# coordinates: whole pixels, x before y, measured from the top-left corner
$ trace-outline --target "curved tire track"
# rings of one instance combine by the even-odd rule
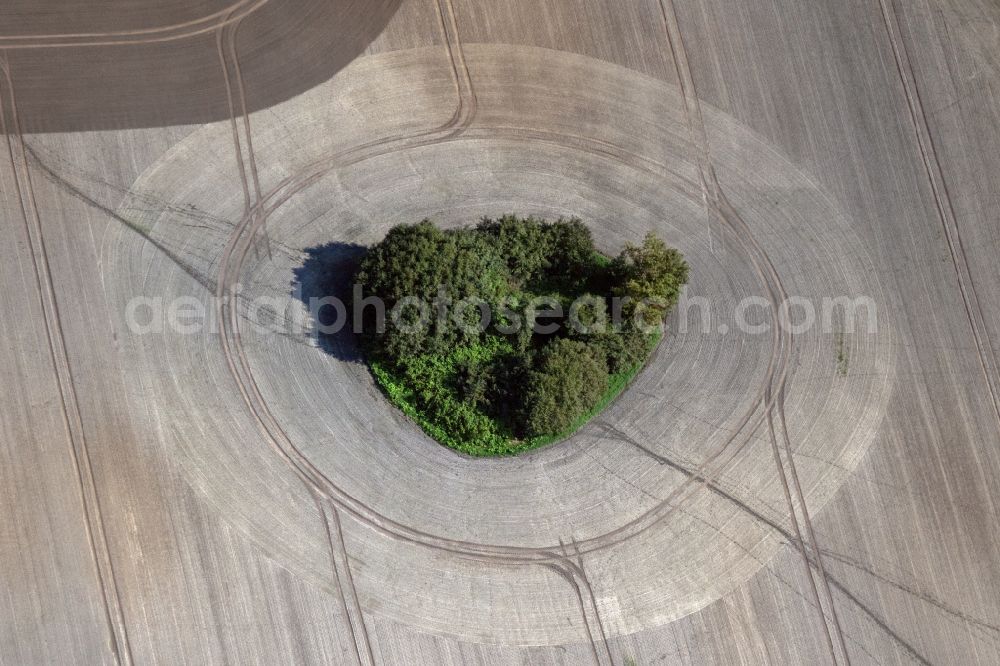
[[[772,314],[776,319],[788,296],[780,277],[766,253],[756,240],[748,226],[726,196],[713,166],[707,134],[693,77],[690,67],[673,0],[660,0],[665,32],[681,86],[689,128],[701,150],[700,172],[706,203],[741,240],[760,254],[758,269],[764,278],[772,308]],[[811,562],[814,562],[822,584],[838,645],[845,663],[850,664],[850,658],[828,580],[822,562],[822,556],[795,467],[793,451],[785,423],[784,408],[786,375],[782,374],[779,378],[767,377],[767,392],[765,409],[776,463],[806,571],[823,623],[826,642],[834,664],[838,664],[838,654],[813,576]],[[802,539],[790,486],[783,467],[773,423],[775,408],[780,416],[782,437],[791,476],[811,548],[815,559],[811,560],[806,551],[806,542]],[[792,335],[784,333],[784,327],[777,321],[772,326],[775,347],[783,350],[783,370],[788,367],[793,342]]]
[[[74,33],[43,35],[0,35],[0,49],[27,49],[104,46],[153,43],[179,40],[211,32],[239,21],[252,14],[271,0],[239,0],[230,6],[201,18],[170,25],[153,28],[97,33]]]

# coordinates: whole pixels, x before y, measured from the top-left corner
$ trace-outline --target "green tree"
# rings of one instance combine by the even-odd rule
[[[564,338],[551,341],[542,351],[538,368],[530,374],[525,397],[525,430],[529,436],[552,435],[565,431],[580,417],[595,406],[607,388],[608,376],[606,363],[597,351],[581,341]]]
[[[608,310],[607,300],[600,298],[593,294],[588,294],[576,301],[574,306],[580,306],[584,297],[588,299],[586,307],[578,307],[576,321],[574,321],[571,308],[570,327],[570,337],[579,340],[594,349],[606,363],[610,373],[616,373],[634,367],[645,359],[649,349],[649,335],[636,326],[631,319],[627,319],[619,326],[610,325],[612,317]]]
[[[547,229],[548,225],[544,221],[531,217],[522,219],[512,215],[506,215],[497,220],[484,217],[477,227],[478,231],[489,235],[496,243],[499,254],[505,258],[509,269],[519,287],[540,278],[544,269],[548,267],[551,244]]]
[[[582,340],[602,354],[610,373],[618,373],[636,366],[646,358],[650,345],[650,337],[630,322],[626,322],[620,327],[609,327],[602,332],[587,336]]]
[[[577,217],[568,220],[560,219],[546,228],[549,241],[548,278],[569,291],[577,291],[585,284],[593,269],[596,250],[590,230]]]
[[[627,245],[613,264],[612,268],[615,296],[629,296],[633,300],[630,311],[634,313],[637,303],[646,299],[648,304],[644,317],[647,323],[652,323],[663,318],[676,303],[682,288],[687,281],[689,268],[681,253],[650,232],[641,246]]]
[[[481,298],[491,309],[511,292],[509,272],[503,259],[488,238],[469,229],[441,230],[425,219],[416,225],[400,225],[391,229],[384,240],[371,248],[362,260],[355,278],[365,298],[375,296],[383,301],[386,312],[390,312],[403,299],[416,299],[425,304],[429,320],[426,326],[415,326],[420,311],[416,305],[401,307],[403,326],[386,326],[383,331],[377,330],[372,311],[366,307],[362,324],[367,343],[391,358],[427,352],[441,352],[453,347],[474,342],[482,334],[474,327],[457,327],[450,317],[440,318],[434,306],[440,298],[447,301],[450,315],[459,299]],[[470,317],[478,318],[478,308],[467,308]]]

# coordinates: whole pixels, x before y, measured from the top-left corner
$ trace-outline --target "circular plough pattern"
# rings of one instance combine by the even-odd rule
[[[137,360],[134,371],[162,407],[165,439],[194,485],[231,521],[291,569],[325,586],[332,585],[323,519],[287,461],[252,420],[222,343],[236,344],[275,423],[342,500],[349,497],[344,531],[364,609],[431,631],[477,640],[539,645],[583,641],[577,591],[550,567],[569,554],[609,633],[624,633],[658,625],[699,609],[753,575],[776,551],[790,522],[763,403],[783,417],[803,493],[814,515],[851,472],[871,441],[887,398],[893,368],[885,329],[824,311],[823,299],[868,297],[877,309],[881,293],[850,223],[808,178],[756,136],[717,111],[705,109],[712,158],[724,190],[749,229],[734,230],[706,212],[679,90],[660,81],[586,57],[524,47],[476,46],[465,51],[477,100],[475,117],[460,131],[440,132],[459,104],[446,55],[434,48],[359,59],[333,81],[251,119],[259,176],[269,215],[241,265],[238,336],[223,336],[217,321],[186,335],[172,327],[132,338]],[[322,352],[294,284],[305,249],[329,243],[368,245],[394,225],[428,217],[448,226],[506,212],[547,217],[577,215],[591,225],[599,247],[613,253],[652,230],[683,251],[693,269],[687,296],[648,367],[612,406],[569,440],[514,459],[473,460],[434,443],[383,399],[362,364]],[[172,202],[160,217],[147,221],[148,239],[124,230],[108,248],[123,313],[130,298],[192,298],[208,305],[230,260],[225,250],[247,217],[229,124],[206,125],[177,145],[139,179],[132,191]],[[786,292],[814,304],[817,323],[778,340],[755,324],[774,325],[760,304],[767,293],[759,259],[746,251],[751,244],[773,265]],[[414,142],[380,137],[430,136]]]

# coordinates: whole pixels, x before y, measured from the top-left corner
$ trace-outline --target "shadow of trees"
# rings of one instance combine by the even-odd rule
[[[23,48],[29,35],[119,31],[128,26],[156,27],[180,22],[211,12],[205,0],[187,0],[155,6],[133,0],[108,0],[100,3],[84,2],[40,3],[35,0],[17,0],[0,3],[0,47],[11,43],[6,52],[17,93],[19,115],[25,133],[86,131],[199,124],[228,119],[230,110],[216,30],[210,29],[179,39],[141,43],[102,43],[69,47]],[[362,53],[383,30],[400,6],[402,0],[269,0],[243,19],[235,39],[248,112],[268,108],[325,82]],[[228,62],[231,80],[235,75],[232,62]]]
[[[292,294],[305,305],[309,314],[317,345],[324,351],[340,360],[358,363],[363,361],[358,337],[352,329],[350,321],[350,308],[353,276],[361,259],[367,250],[365,246],[352,243],[332,242],[304,249],[306,257],[302,265],[294,270]],[[334,298],[345,305],[341,312],[327,302]],[[348,319],[338,321],[341,314]],[[338,329],[334,332],[323,332],[333,328]]]

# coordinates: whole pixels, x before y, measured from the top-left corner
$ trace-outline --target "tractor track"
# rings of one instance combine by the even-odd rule
[[[455,113],[440,127],[407,136],[395,135],[371,142],[316,161],[296,175],[285,178],[263,197],[262,210],[243,219],[237,226],[220,262],[217,294],[224,333],[222,341],[227,363],[252,414],[272,446],[304,481],[360,521],[398,539],[477,560],[494,563],[527,564],[557,560],[556,547],[517,547],[478,543],[441,537],[401,524],[373,511],[339,488],[309,461],[293,443],[270,412],[257,384],[242,344],[237,313],[236,286],[258,225],[299,191],[315,182],[335,167],[345,167],[376,156],[474,136],[468,129],[475,113],[476,99],[457,33],[454,12],[450,2],[437,7],[446,38],[458,101]],[[640,533],[672,512],[731,463],[766,419],[767,414],[777,401],[776,395],[767,396],[768,385],[762,385],[758,393],[765,410],[754,418],[758,410],[756,405],[746,413],[731,437],[699,466],[696,474],[686,480],[658,505],[639,518],[604,535],[578,542],[581,554],[610,547]],[[655,170],[650,163],[605,142],[594,142],[582,137],[572,137],[570,143],[604,156],[613,157],[630,166],[663,176],[667,171],[664,165]],[[783,385],[787,371],[787,357],[777,346],[772,352],[767,375],[768,380]],[[498,128],[523,139],[538,138],[564,144],[562,135],[520,128]],[[768,275],[755,256],[752,244],[745,248],[754,261],[761,280],[767,285]],[[731,446],[746,429],[746,440]]]
[[[768,374],[765,410],[776,464],[787,502],[790,517],[798,538],[799,548],[821,618],[828,649],[834,665],[840,663],[834,641],[834,635],[845,664],[850,664],[850,658],[824,566],[821,553],[795,466],[793,448],[788,435],[784,410],[786,374],[794,342],[792,334],[786,334],[779,322],[772,327],[774,348],[782,350],[782,375],[778,377]],[[781,279],[765,251],[756,240],[748,226],[725,194],[713,165],[707,132],[683,37],[673,0],[659,0],[665,32],[684,100],[688,126],[695,142],[701,148],[699,170],[706,204],[710,211],[710,220],[713,212],[744,243],[752,247],[759,257],[757,267],[767,289],[775,318],[789,298]],[[780,415],[782,440],[793,485],[789,484],[780,455],[778,440],[773,423],[775,411]],[[813,575],[813,562],[821,584],[831,618],[827,619]],[[793,494],[798,501],[809,542],[802,539]],[[814,561],[806,553],[807,543],[814,555]]]
[[[453,6],[448,2],[444,11],[440,3],[436,4],[445,35],[459,103],[453,116],[440,127],[408,137],[399,136],[382,139],[312,165],[307,178],[287,178],[266,195],[262,195],[256,167],[242,81],[235,49],[235,36],[242,18],[250,13],[243,2],[216,14],[220,22],[199,32],[215,30],[224,70],[234,135],[246,205],[243,221],[238,225],[221,263],[217,293],[234,298],[231,302],[221,302],[220,311],[227,335],[222,339],[230,369],[259,424],[310,489],[315,489],[352,515],[393,535],[418,544],[496,563],[533,563],[563,560],[550,548],[513,548],[438,538],[377,516],[366,516],[366,509],[338,491],[328,492],[335,486],[296,449],[268,409],[255,381],[239,335],[234,287],[250,247],[271,212],[337,165],[346,165],[395,150],[409,149],[468,136],[467,130],[475,115],[476,99],[458,36]],[[577,546],[581,553],[608,547],[635,535],[662,519],[723,471],[783,400],[789,350],[780,355],[784,341],[777,338],[760,403],[764,411],[754,420],[755,409],[747,413],[733,437],[701,464],[697,470],[656,509],[634,522],[649,521],[629,533],[628,526],[610,533],[611,540],[586,540]],[[569,137],[519,128],[503,128],[523,138],[563,144],[586,144],[591,152],[610,155],[634,166],[641,158],[584,137]],[[223,42],[227,43],[243,110],[243,121],[256,203],[251,205],[242,145],[237,127],[232,81],[223,50]],[[699,171],[704,191],[716,193],[715,201],[725,201],[712,169],[708,181],[704,169]],[[764,284],[769,284],[766,271],[762,271],[750,248],[752,259]],[[746,441],[730,446],[746,428],[750,427]],[[243,241],[241,233],[250,230],[250,242]],[[142,41],[160,41],[147,35]],[[235,253],[237,259],[232,268],[229,263]],[[665,172],[663,165],[656,165],[660,174]],[[779,391],[771,391],[776,382]]]
[[[954,206],[922,100],[916,76],[903,39],[900,34],[899,20],[895,3],[890,0],[878,0],[886,34],[892,51],[894,62],[905,98],[915,141],[934,201],[935,211],[943,228],[968,323],[975,341],[978,360],[995,418],[1000,428],[1000,366],[989,333],[961,234]],[[998,509],[991,494],[986,494],[993,516],[998,516]]]
[[[269,413],[249,368],[239,335],[236,308],[224,303],[227,297],[223,290],[219,303],[226,306],[224,343],[230,351],[230,361],[235,372],[239,372],[239,388],[247,400],[252,395],[261,403],[254,404],[252,414],[267,431],[269,441],[278,446],[282,457],[318,485],[325,495],[343,504],[343,508],[363,522],[398,538],[468,556],[493,562],[495,557],[514,563],[538,562],[540,554],[553,551],[556,547],[534,548],[499,546],[442,538],[397,523],[368,509],[338,488],[301,454]],[[697,491],[699,486],[723,471],[750,439],[751,435],[764,423],[766,413],[759,413],[756,405],[744,417],[725,443],[700,465],[695,476],[687,480],[659,505],[634,521],[602,536],[578,542],[581,552],[585,553],[613,546],[642,531],[671,513],[677,507],[668,505],[680,496],[678,505]],[[264,218],[298,191],[318,179],[321,174],[317,174],[283,192],[281,198],[264,210]],[[379,141],[382,150],[373,153],[348,151],[339,162],[341,166],[348,166],[390,151]],[[392,145],[391,149],[410,149],[437,142],[464,140],[469,136],[432,139]],[[235,297],[235,276],[227,272],[223,284],[230,296]],[[509,132],[510,138],[532,139],[530,129]],[[765,387],[761,387],[759,401],[770,407],[776,403],[776,397],[765,398]],[[243,242],[240,263],[249,252],[250,244]],[[223,265],[228,266],[233,253],[231,249]],[[595,152],[606,156],[606,149],[602,146]],[[742,434],[746,435],[745,440],[733,445]],[[237,232],[246,236],[250,230],[244,229]],[[552,134],[544,133],[545,138],[552,139]],[[772,358],[772,376],[776,362]]]
[[[133,663],[127,627],[106,532],[80,406],[68,353],[50,264],[20,123],[13,79],[5,55],[0,52],[0,67],[3,77],[0,87],[0,130],[5,136],[25,229],[31,250],[31,256],[43,317],[47,346],[59,392],[62,420],[69,440],[71,453],[79,487],[85,527],[102,599],[102,604],[110,635],[110,647],[116,663],[128,665]],[[10,128],[7,121],[5,106],[10,103]]]
[[[340,490],[298,450],[271,412],[258,387],[241,339],[236,287],[250,248],[257,250],[257,237],[267,238],[267,216],[336,166],[344,166],[399,150],[408,150],[447,141],[475,138],[477,132],[471,129],[477,103],[458,33],[452,0],[439,0],[436,5],[446,40],[458,98],[456,113],[440,127],[410,136],[388,137],[330,157],[307,167],[306,177],[288,177],[266,194],[262,192],[253,150],[250,123],[235,42],[241,21],[269,1],[241,0],[208,16],[173,25],[131,31],[26,36],[0,36],[0,49],[52,48],[150,43],[176,40],[215,31],[225,78],[245,208],[220,264],[217,294],[228,298],[218,306],[225,332],[222,343],[229,367],[248,407],[269,440],[313,494],[326,526],[332,554],[341,548],[345,564],[348,557],[340,526],[340,509],[384,533],[419,545],[497,564],[540,564],[557,572],[576,589],[597,663],[602,663],[585,608],[585,587],[599,625],[600,618],[587,575],[562,550],[497,546],[440,538],[395,522],[372,511]],[[791,517],[829,639],[829,629],[810,568],[816,568],[845,660],[849,660],[822,559],[795,466],[785,415],[786,383],[793,344],[792,336],[777,333],[760,400],[753,403],[762,410],[755,420],[756,408],[749,412],[729,441],[689,474],[684,484],[637,522],[648,520],[628,533],[623,525],[606,544],[600,536],[574,545],[578,556],[623,542],[663,519],[701,488],[713,488],[714,481],[766,421]],[[937,209],[944,228],[963,301],[997,419],[1000,424],[996,361],[950,197],[918,94],[904,73],[903,62],[914,76],[903,46],[897,44],[895,11],[879,0]],[[6,135],[26,225],[32,238],[28,210],[33,213],[42,262],[35,266],[40,289],[44,278],[49,293],[45,324],[63,399],[63,412],[75,449],[83,451],[83,460],[75,458],[83,487],[85,475],[94,483],[64,339],[56,346],[52,340],[63,335],[16,111],[13,86],[7,65],[0,60],[8,85],[16,138]],[[781,281],[766,255],[726,197],[713,169],[697,94],[681,80],[690,129],[704,147],[700,183],[708,207],[741,239],[762,281],[772,295],[784,293]],[[88,514],[88,528],[119,663],[132,661],[95,489],[83,491],[85,513],[90,495],[96,518]],[[596,140],[518,128],[495,128],[489,135],[505,132],[519,138],[572,146],[665,174],[667,167]],[[355,636],[359,664],[364,662],[364,644],[372,663],[371,648],[362,616],[363,646]],[[811,556],[799,527],[792,495],[797,496]],[[240,97],[244,140],[238,130],[234,99]],[[73,406],[80,439],[75,441],[67,401]],[[24,184],[17,175],[15,152],[20,154]],[[780,458],[783,449],[789,466],[790,484]],[[749,427],[746,443],[735,441]],[[361,612],[353,582],[349,589]],[[349,605],[337,580],[346,613]],[[102,542],[106,566],[97,553]],[[226,54],[227,49],[233,71],[234,87]],[[0,122],[6,127],[0,98]],[[831,641],[830,647],[835,664],[838,658]],[[835,579],[833,585],[847,594]]]
[[[230,6],[198,19],[152,28],[119,31],[41,35],[0,35],[0,49],[16,50],[21,49],[56,48],[129,45],[174,41],[212,32],[239,21],[255,12],[271,0],[239,0]]]
[[[241,18],[233,22],[228,22],[218,29],[216,43],[221,66],[223,71],[236,160],[244,198],[244,218],[250,220],[261,217],[264,237],[270,257],[270,244],[266,234],[266,218],[261,215],[262,196],[242,73],[236,44]],[[329,549],[332,573],[341,607],[351,638],[359,666],[374,666],[375,662],[370,637],[354,582],[339,514],[335,506],[324,501],[322,496],[306,483],[322,519]],[[232,77],[236,80],[239,108],[238,114],[241,118],[247,156],[245,161],[233,90]],[[253,179],[253,195],[247,179]]]
[[[454,15],[449,3],[448,11],[439,9],[442,26],[446,31],[458,102],[455,113],[443,126],[407,137],[398,135],[374,141],[318,160],[303,169],[299,175],[286,177],[264,196],[260,214],[246,216],[237,226],[220,263],[218,292],[221,318],[226,335],[222,336],[227,362],[253,415],[281,456],[321,492],[363,522],[403,540],[486,561],[521,564],[558,559],[553,553],[556,547],[528,548],[493,545],[443,538],[395,522],[370,510],[339,489],[297,449],[271,414],[257,386],[243,348],[235,309],[236,285],[251,244],[240,240],[255,235],[257,226],[298,192],[314,183],[335,167],[343,167],[399,150],[409,149],[476,136],[469,128],[477,103],[464,57],[454,54],[461,49],[452,38],[455,30]],[[758,394],[766,409],[754,419],[756,406],[745,414],[727,442],[701,464],[696,475],[686,480],[656,507],[640,518],[599,538],[578,542],[581,553],[606,548],[622,542],[661,520],[698,490],[698,486],[723,471],[765,421],[767,411],[776,403],[776,397],[766,398],[767,386],[761,386]],[[580,149],[617,160],[632,167],[658,176],[671,175],[666,166],[622,150],[610,143],[554,133],[507,127],[486,129],[491,137],[505,133],[514,138],[547,141]],[[767,376],[784,381],[786,366],[776,353],[772,353]],[[746,440],[731,447],[739,435],[749,429]],[[760,278],[765,281],[768,275],[758,267]],[[445,16],[452,20],[452,29],[448,30]],[[235,254],[236,264],[229,264]],[[677,506],[669,506],[677,498]]]

